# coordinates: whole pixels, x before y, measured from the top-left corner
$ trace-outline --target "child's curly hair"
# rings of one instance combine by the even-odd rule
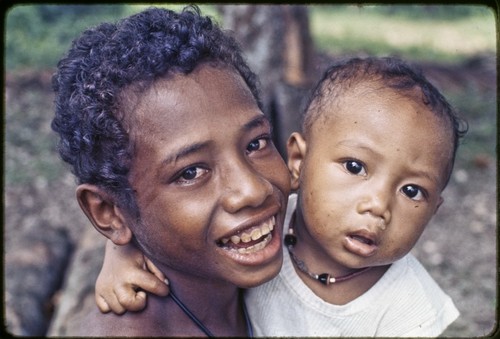
[[[55,116],[52,122],[52,129],[60,135],[58,149],[62,159],[72,166],[72,171],[80,184],[85,183],[97,185],[113,196],[118,204],[124,207],[135,217],[139,217],[134,195],[127,178],[133,153],[129,138],[120,118],[120,95],[128,85],[146,90],[157,78],[174,73],[188,74],[202,62],[229,67],[240,74],[256,99],[258,106],[262,109],[257,86],[257,79],[244,60],[237,42],[222,31],[209,17],[201,16],[198,7],[191,6],[178,13],[167,9],[151,8],[122,20],[115,24],[105,23],[85,31],[72,45],[66,57],[59,61],[57,71],[53,77],[53,88],[55,92]]]

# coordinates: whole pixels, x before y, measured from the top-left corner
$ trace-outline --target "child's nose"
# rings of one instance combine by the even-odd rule
[[[359,201],[357,207],[357,211],[361,214],[368,213],[372,215],[376,218],[381,218],[377,222],[381,229],[385,229],[385,227],[389,224],[391,217],[391,212],[390,207],[391,205],[392,195],[389,189],[383,187],[375,188],[371,187],[368,193],[364,195]]]
[[[223,176],[223,195],[222,199],[224,208],[228,213],[234,213],[245,207],[257,207],[263,204],[266,200],[273,192],[273,185],[260,173],[249,164],[244,161],[239,161],[229,165]]]

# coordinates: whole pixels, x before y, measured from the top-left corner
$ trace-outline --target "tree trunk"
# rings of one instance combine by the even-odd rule
[[[302,5],[221,5],[217,8],[222,15],[224,28],[231,30],[241,46],[251,69],[258,75],[261,85],[262,100],[264,105],[264,112],[271,120],[274,126],[275,136],[275,144],[282,155],[286,156],[286,142],[291,132],[300,129],[300,117],[303,100],[307,95],[313,76],[313,53],[314,49],[309,29],[309,19],[307,6]]]

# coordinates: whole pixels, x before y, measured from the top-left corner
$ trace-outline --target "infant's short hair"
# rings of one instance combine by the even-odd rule
[[[209,18],[201,15],[197,7],[191,6],[178,13],[165,9],[151,8],[122,20],[115,24],[105,23],[85,31],[73,43],[67,55],[59,61],[57,71],[53,77],[53,88],[55,92],[55,116],[52,122],[52,129],[60,135],[58,149],[62,159],[71,165],[72,171],[80,184],[85,183],[97,185],[113,196],[119,204],[138,218],[138,211],[133,193],[127,178],[133,153],[128,134],[120,117],[123,113],[120,104],[120,94],[127,88],[135,86],[138,90],[145,90],[156,80],[169,74],[188,74],[203,63],[229,68],[240,74],[255,98],[257,105],[262,109],[257,86],[257,78],[245,62],[235,39],[226,34]]]
[[[460,138],[466,134],[468,126],[465,120],[461,119],[443,96],[425,77],[420,70],[395,57],[370,57],[366,58],[352,58],[329,67],[313,90],[310,96],[303,114],[302,131],[307,136],[315,122],[325,113],[321,106],[327,103],[333,103],[348,89],[361,82],[367,81],[376,82],[397,92],[415,99],[415,90],[419,90],[423,102],[433,113],[449,122],[449,126],[452,130],[453,140],[453,151],[451,163],[449,167],[448,176],[445,182],[445,187],[448,182],[452,171]]]

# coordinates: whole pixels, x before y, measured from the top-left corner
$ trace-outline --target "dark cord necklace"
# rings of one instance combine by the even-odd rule
[[[309,271],[305,263],[299,259],[297,257],[293,251],[293,247],[297,242],[297,238],[293,231],[293,228],[289,227],[289,233],[284,237],[284,242],[288,249],[290,256],[292,260],[300,271],[301,271],[311,278],[318,281],[324,285],[328,285],[348,280],[353,278],[365,272],[372,267],[363,268],[352,272],[346,275],[338,277],[335,277],[328,273],[316,274]]]
[[[196,317],[178,297],[171,290],[169,294],[173,300],[190,319],[194,322],[197,327],[209,337],[215,337],[209,329]],[[253,335],[253,331],[244,300],[242,291],[240,291],[239,294],[240,301],[242,304],[247,330],[247,336],[251,338]]]

